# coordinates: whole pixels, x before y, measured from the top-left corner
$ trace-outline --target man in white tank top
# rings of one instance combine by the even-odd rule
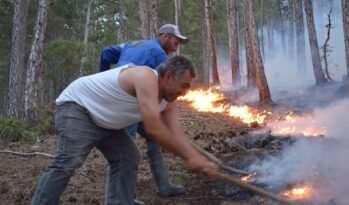
[[[145,66],[126,65],[118,68],[77,79],[66,88],[56,100],[57,109],[55,115],[55,121],[57,133],[57,149],[54,161],[45,171],[40,179],[32,201],[32,205],[51,204],[58,204],[60,196],[64,190],[75,170],[82,165],[90,151],[95,147],[99,149],[109,162],[110,168],[106,190],[105,204],[116,205],[132,205],[136,183],[137,169],[140,158],[137,147],[124,128],[129,125],[143,120],[146,130],[163,148],[180,156],[188,170],[210,176],[218,171],[218,167],[196,151],[181,130],[177,117],[176,98],[184,94],[191,85],[191,81],[196,76],[192,63],[186,58],[179,56],[174,56],[158,67],[157,72]]]

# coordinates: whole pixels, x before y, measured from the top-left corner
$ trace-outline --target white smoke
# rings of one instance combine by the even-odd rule
[[[327,127],[328,134],[323,138],[299,138],[292,146],[288,148],[278,157],[271,157],[257,164],[250,166],[249,170],[259,172],[260,176],[257,181],[276,187],[290,183],[302,182],[321,181],[325,184],[315,187],[317,193],[312,200],[316,204],[325,204],[334,199],[336,204],[349,204],[349,198],[347,192],[349,189],[349,148],[349,99],[347,98],[322,109],[315,110],[313,114],[314,119]]]

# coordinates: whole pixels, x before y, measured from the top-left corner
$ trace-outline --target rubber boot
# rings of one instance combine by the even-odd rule
[[[154,178],[156,182],[158,188],[158,192],[157,193],[160,197],[164,197],[164,198],[172,196],[184,194],[185,190],[183,186],[173,184],[170,179],[168,173],[167,169],[164,163],[161,151],[158,149],[154,149],[152,150],[147,152],[147,154],[149,158],[149,164]]]

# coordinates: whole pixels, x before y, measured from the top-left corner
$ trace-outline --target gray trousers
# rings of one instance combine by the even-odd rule
[[[81,167],[87,156],[94,147],[98,148],[109,162],[110,167],[110,171],[108,172],[105,198],[105,204],[110,205],[132,205],[133,201],[140,155],[134,142],[124,129],[116,130],[105,129],[96,125],[90,118],[87,110],[75,103],[69,102],[56,107],[55,119],[57,135],[57,148],[55,157],[53,162],[44,172],[41,177],[37,186],[36,191],[32,200],[32,205],[57,205],[61,195],[68,183],[70,178],[77,168]]]

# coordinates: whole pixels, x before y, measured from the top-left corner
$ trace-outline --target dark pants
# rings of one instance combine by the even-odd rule
[[[77,104],[68,102],[58,106],[55,115],[55,119],[57,134],[57,148],[55,157],[53,162],[44,172],[40,179],[35,193],[33,198],[32,205],[53,205],[58,204],[61,195],[68,183],[70,178],[77,168],[81,167],[87,156],[94,147],[97,147],[103,154],[110,164],[110,171],[108,172],[105,204],[112,205],[129,205],[133,204],[134,193],[135,189],[138,164],[140,160],[140,156],[137,148],[134,142],[124,129],[116,130],[105,129],[98,126],[90,119],[88,111]]]

